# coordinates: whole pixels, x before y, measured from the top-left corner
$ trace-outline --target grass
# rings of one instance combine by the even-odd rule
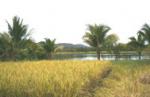
[[[1,62],[0,65],[0,97],[79,97],[81,93],[80,93],[83,87],[87,85],[90,80],[96,77],[101,74],[105,69],[110,67],[111,63],[110,62],[88,61],[33,61],[31,62]]]
[[[150,84],[145,83],[141,82],[141,78],[146,75],[150,75],[150,61],[148,60],[149,61],[143,60],[145,61],[110,61],[112,62],[104,61],[43,61],[9,62],[0,62],[0,97],[150,97]],[[109,70],[111,70],[109,73],[105,71]]]
[[[150,84],[148,84],[140,82],[140,78],[145,75],[150,75],[150,61],[113,61],[112,71],[110,75],[106,78],[103,81],[101,85],[103,86],[101,87],[99,87],[95,92],[94,97],[150,97]]]

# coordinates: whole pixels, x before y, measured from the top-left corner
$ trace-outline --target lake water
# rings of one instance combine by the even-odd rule
[[[55,55],[54,55],[53,59],[60,60],[97,60],[97,58],[96,54],[57,54]],[[113,54],[102,54],[101,56],[101,60],[139,60],[139,56],[138,55],[128,54],[115,55]],[[145,55],[147,54],[141,56],[142,61],[144,59],[150,59],[150,55]]]

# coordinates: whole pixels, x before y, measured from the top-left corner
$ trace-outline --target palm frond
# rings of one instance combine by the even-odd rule
[[[111,28],[105,25],[100,25],[94,24],[96,25],[88,25],[88,31],[90,32],[86,32],[84,36],[83,37],[84,42],[85,42],[91,46],[96,47],[101,47],[101,46],[103,43],[105,39],[105,37],[107,33],[110,29]]]

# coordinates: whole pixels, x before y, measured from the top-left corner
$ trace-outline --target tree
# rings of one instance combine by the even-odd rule
[[[111,28],[105,25],[98,25],[94,24],[96,25],[88,25],[88,33],[87,31],[83,37],[84,42],[85,42],[89,45],[95,48],[96,48],[97,58],[99,60],[100,60],[100,56],[102,47],[105,40],[106,35],[107,33],[110,29]]]
[[[150,46],[150,24],[149,26],[146,22],[146,24],[144,24],[140,31],[140,32],[144,37],[145,39],[148,43]]]
[[[52,55],[52,54],[55,50],[56,49],[55,42],[57,40],[53,39],[55,40],[52,40],[45,38],[45,41],[41,42],[41,44],[47,54],[48,59],[51,59]]]
[[[0,59],[3,59],[4,60],[9,58],[12,50],[12,45],[11,38],[8,33],[7,33],[3,32],[5,33],[0,33],[0,56],[1,54]]]
[[[139,60],[141,60],[141,56],[143,49],[144,51],[145,45],[145,38],[143,36],[141,31],[140,30],[137,34],[137,38],[133,37],[128,38],[130,39],[130,43],[129,41],[128,45],[134,48],[137,52],[139,56]]]
[[[24,41],[26,45],[26,48],[22,49],[20,49],[19,58],[19,60],[25,59],[32,60],[42,59],[45,58],[45,54],[44,49],[40,46],[42,45],[38,45],[40,44],[34,42],[33,40],[29,39],[26,41]]]
[[[117,44],[118,39],[119,41],[119,37],[115,34],[111,34],[107,36],[104,43],[104,49],[107,49],[109,52],[114,51],[114,48]]]
[[[12,46],[12,52],[11,56],[12,58],[16,58],[19,53],[20,49],[25,48],[26,43],[25,40],[26,42],[29,38],[30,34],[30,32],[28,32],[28,26],[23,24],[23,19],[18,18],[20,17],[14,16],[12,20],[13,24],[12,22],[12,26],[9,22],[7,22],[8,28],[8,33],[11,38]]]

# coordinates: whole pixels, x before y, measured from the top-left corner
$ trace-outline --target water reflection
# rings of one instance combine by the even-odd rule
[[[97,60],[96,54],[55,54],[53,57],[53,59],[58,60]],[[128,54],[122,54],[118,55],[112,54],[102,54],[101,56],[101,60],[139,60],[139,56],[138,55]],[[141,59],[150,59],[150,55],[143,55],[142,54]]]

